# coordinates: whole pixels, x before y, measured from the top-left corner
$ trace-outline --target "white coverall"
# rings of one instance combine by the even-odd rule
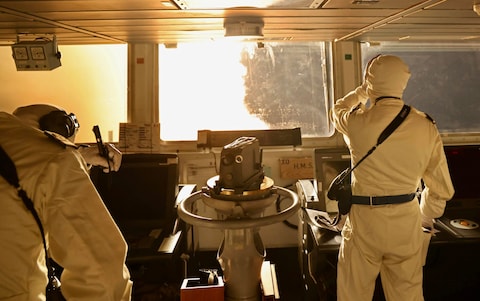
[[[408,117],[381,145],[352,172],[352,194],[360,196],[389,196],[415,193],[422,178],[425,185],[420,202],[415,198],[411,202],[373,206],[353,204],[342,232],[342,240],[338,256],[337,295],[338,301],[372,301],[376,278],[380,272],[386,299],[390,301],[423,301],[422,281],[423,275],[423,263],[430,236],[422,231],[422,220],[429,221],[442,215],[447,201],[452,198],[454,191],[450,176],[441,139],[435,124],[423,113],[413,108]],[[331,113],[332,119],[337,130],[342,133],[352,156],[352,164],[356,164],[376,143],[380,134],[401,110],[404,103],[401,98],[410,74],[406,65],[398,58],[390,56],[376,57],[369,67],[364,84],[337,101]],[[368,108],[364,105],[369,97],[374,100],[381,96],[392,96],[380,100]]]
[[[129,272],[125,264],[127,245],[121,233],[108,212],[89,177],[85,161],[72,145],[67,147],[68,139],[64,145],[9,114],[0,111],[0,144],[15,163],[21,186],[33,201],[46,233],[50,256],[64,268],[61,278],[62,291],[67,300],[110,301],[130,300],[132,285]],[[47,283],[47,272],[43,245],[38,226],[31,212],[27,209],[14,188],[0,175],[0,301],[28,301],[45,300],[45,290]]]

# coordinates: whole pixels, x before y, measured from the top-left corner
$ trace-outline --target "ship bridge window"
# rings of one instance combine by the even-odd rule
[[[332,104],[329,53],[328,43],[320,42],[293,43],[289,42],[271,42],[265,43],[230,41],[212,41],[203,43],[192,43],[178,44],[176,48],[159,47],[159,104],[162,140],[197,140],[197,130],[252,130],[301,128],[302,137],[325,137],[333,134],[333,129],[329,122],[327,112]]]
[[[392,54],[400,57],[410,66],[411,76],[404,94],[405,102],[430,115],[436,122],[438,128],[441,133],[480,133],[480,107],[478,103],[480,96],[480,85],[478,85],[478,79],[480,72],[480,44],[441,44],[437,43],[423,44],[392,43],[361,44],[363,67],[373,57],[379,54]]]

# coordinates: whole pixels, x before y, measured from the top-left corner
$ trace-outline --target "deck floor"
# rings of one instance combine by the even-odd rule
[[[280,296],[280,301],[299,301],[304,299],[303,294],[303,285],[300,270],[298,263],[298,249],[293,247],[291,248],[280,248],[266,249],[266,259],[275,264]],[[141,278],[134,281],[134,291],[132,301],[180,301],[180,285],[179,281],[145,281]],[[187,277],[198,277],[198,271],[201,269],[218,269],[221,275],[221,269],[216,258],[216,251],[202,251],[194,254],[188,259]]]

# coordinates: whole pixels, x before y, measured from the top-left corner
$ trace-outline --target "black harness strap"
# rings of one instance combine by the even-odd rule
[[[407,105],[403,105],[402,109],[401,110],[397,115],[383,131],[379,136],[377,140],[377,143],[368,151],[366,155],[359,160],[356,165],[355,165],[350,169],[348,173],[345,174],[343,178],[346,178],[358,165],[372,153],[373,153],[378,146],[379,145],[387,139],[393,132],[405,119],[408,115],[411,109],[411,107]]]
[[[39,228],[41,234],[44,247],[46,264],[48,271],[48,275],[49,281],[56,280],[52,266],[48,254],[47,247],[44,230],[40,219],[34,207],[34,204],[25,191],[20,187],[19,180],[15,165],[14,163],[2,147],[0,145],[0,173],[5,179],[11,185],[16,188],[18,195],[22,200],[26,207],[32,214]]]

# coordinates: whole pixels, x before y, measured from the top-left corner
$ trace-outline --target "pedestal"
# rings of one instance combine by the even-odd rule
[[[217,259],[223,271],[226,289],[226,301],[260,301],[260,272],[265,256],[265,249],[262,241],[257,229],[247,228],[249,229],[236,229],[238,230],[226,229],[224,232],[224,239],[219,249]]]

